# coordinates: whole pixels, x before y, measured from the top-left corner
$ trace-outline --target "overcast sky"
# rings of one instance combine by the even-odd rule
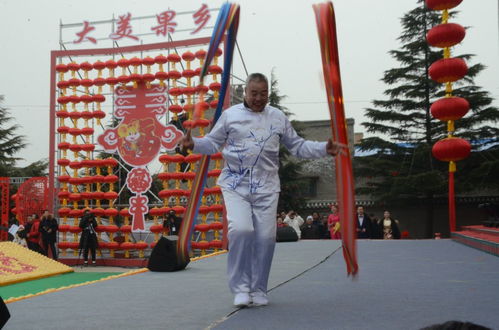
[[[55,0],[48,1],[32,0],[0,0],[0,41],[2,46],[0,53],[0,94],[5,96],[3,104],[21,127],[17,133],[26,135],[29,146],[18,155],[26,160],[18,165],[24,166],[31,162],[48,157],[49,80],[50,50],[59,50],[59,23],[80,23],[85,20],[92,21],[104,20],[130,12],[134,17],[160,14],[169,8],[178,12],[197,10],[205,1],[211,9],[219,7],[224,1],[173,0],[169,1],[122,0],[118,1],[87,0],[83,1]],[[248,71],[269,74],[274,68],[281,94],[288,95],[283,104],[296,115],[292,119],[305,120],[329,119],[325,95],[322,85],[321,60],[312,4],[318,1],[294,0],[242,0],[238,42]],[[347,116],[355,119],[355,130],[362,133],[363,109],[369,106],[371,100],[383,98],[383,91],[387,88],[380,81],[385,70],[398,66],[386,53],[399,47],[397,40],[401,29],[400,18],[417,5],[417,0],[340,0],[334,2],[336,13],[341,69]],[[458,8],[460,12],[454,22],[470,27],[462,44],[453,50],[453,54],[472,53],[477,55],[471,64],[479,62],[488,67],[475,81],[499,100],[499,65],[498,0],[465,0]],[[241,60],[237,55],[234,62],[234,73],[244,79],[245,75]],[[131,22],[135,33],[149,30],[152,24],[142,21],[141,25]],[[79,48],[109,47],[109,43],[100,40],[96,46],[90,43],[82,43]],[[64,39],[71,40],[76,37],[75,30],[65,30]],[[144,42],[157,42],[166,41],[155,36],[143,38]],[[216,14],[212,13],[211,24],[215,22]],[[67,44],[69,50],[77,47],[73,44]],[[181,32],[172,37],[182,38]],[[185,27],[179,22],[178,30]]]

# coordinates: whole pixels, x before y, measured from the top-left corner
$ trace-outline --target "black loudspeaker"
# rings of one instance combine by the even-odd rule
[[[7,322],[10,317],[10,314],[1,296],[0,297],[0,329],[4,328],[3,327]]]
[[[152,271],[163,272],[171,272],[185,269],[190,260],[188,258],[187,262],[181,262],[178,260],[177,247],[178,236],[168,236],[168,238],[162,236],[158,241],[156,245],[153,249],[149,258],[148,265],[148,269]]]
[[[277,228],[276,239],[277,242],[285,242],[298,241],[298,235],[294,229],[291,227],[288,226],[284,227],[279,227]]]

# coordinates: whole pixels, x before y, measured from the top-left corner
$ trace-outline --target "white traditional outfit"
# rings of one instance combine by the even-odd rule
[[[222,189],[228,220],[228,238],[229,242],[228,267],[229,286],[232,293],[266,294],[268,280],[276,239],[276,220],[277,206],[280,189],[280,182],[278,174],[279,162],[279,148],[281,141],[294,156],[302,158],[320,158],[326,156],[326,142],[307,141],[297,135],[290,122],[281,110],[268,105],[260,112],[255,112],[243,104],[238,104],[224,111],[210,133],[201,138],[193,138],[194,144],[193,153],[212,154],[218,152],[223,146],[223,155],[225,165],[218,179],[217,183]]]

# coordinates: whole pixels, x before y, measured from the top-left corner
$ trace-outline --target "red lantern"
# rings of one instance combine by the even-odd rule
[[[168,61],[171,62],[177,63],[181,61],[181,57],[177,54],[176,53],[172,53],[168,55],[167,58]]]
[[[462,1],[463,0],[426,0],[426,5],[429,9],[436,10],[441,10],[450,9],[455,7],[459,5]]]
[[[107,183],[113,183],[118,181],[118,176],[114,175],[108,175],[104,177],[104,182]]]
[[[210,248],[210,246],[209,242],[205,241],[201,241],[197,242],[191,242],[191,244],[192,248],[197,249],[205,250]]]
[[[135,249],[139,250],[143,250],[147,248],[148,248],[148,244],[142,241],[140,242],[138,242],[134,244]]]
[[[122,250],[129,250],[134,249],[134,243],[130,242],[124,242],[120,244],[119,248]]]
[[[57,72],[59,72],[64,73],[68,71],[69,69],[66,65],[61,63],[62,64],[57,64],[55,68]]]
[[[218,222],[212,222],[210,225],[210,229],[215,230],[221,230],[223,229],[223,225],[222,223],[217,221]]]
[[[105,215],[108,217],[116,217],[119,213],[119,211],[117,209],[113,208],[109,208],[105,210]]]
[[[198,210],[199,213],[202,214],[206,214],[210,212],[210,210],[209,206],[203,205],[201,205]]]
[[[106,66],[107,65],[103,62],[99,60],[94,63],[93,64],[93,68],[97,70],[103,70]]]
[[[105,192],[104,195],[104,199],[113,200],[117,198],[118,197],[118,193],[113,191],[109,191],[111,192]]]
[[[218,177],[220,175],[221,171],[220,169],[212,169],[214,170],[210,170],[207,175],[209,176],[207,177]]]
[[[70,164],[70,160],[68,159],[63,158],[58,160],[57,159],[57,164],[60,166],[68,166]]]
[[[206,232],[210,230],[210,225],[208,224],[197,224],[194,229],[197,231],[204,232]]]
[[[441,24],[433,27],[427,34],[427,41],[431,46],[443,48],[453,46],[459,43],[464,39],[466,32],[463,26],[453,23],[448,23],[446,24]]]
[[[58,226],[58,230],[61,232],[67,232],[69,231],[70,225],[66,224],[62,224]]]
[[[90,211],[93,215],[97,216],[101,216],[105,214],[105,210],[101,208],[95,208]]]
[[[223,247],[223,245],[222,241],[218,240],[214,240],[210,242],[209,243],[210,248],[215,248],[219,249]]]
[[[163,231],[163,226],[161,225],[153,225],[148,229],[153,233],[159,233]]]
[[[457,120],[463,117],[469,110],[469,104],[467,100],[463,98],[459,97],[446,97],[438,100],[434,102],[431,106],[430,110],[433,117],[443,121],[453,120]]]
[[[172,70],[168,72],[168,75],[169,79],[180,79],[182,76],[180,72],[175,70]]]
[[[161,215],[160,210],[159,208],[155,207],[149,210],[149,215],[154,216],[152,217],[156,216],[160,216]]]
[[[211,156],[210,158],[214,160],[219,160],[223,159],[223,156],[221,152],[217,153],[216,153],[212,155]]]
[[[66,217],[68,216],[71,210],[70,208],[66,207],[62,208],[61,207],[58,211],[59,216]]]
[[[429,70],[429,74],[432,79],[440,83],[452,82],[461,79],[466,75],[468,68],[464,60],[457,58],[444,58],[435,62],[430,66]]]
[[[69,226],[68,231],[72,233],[79,233],[83,230],[78,226]]]
[[[59,199],[68,199],[70,194],[68,191],[60,191],[58,194]]]
[[[70,132],[68,133],[74,136],[77,136],[81,134],[81,130],[77,127],[71,127],[68,132]]]
[[[115,232],[119,231],[119,227],[118,227],[115,225],[109,225],[108,224],[107,229],[106,231],[110,233],[117,233]]]
[[[123,233],[131,233],[132,229],[133,228],[129,225],[124,225],[120,227],[120,231]]]
[[[211,211],[216,213],[224,211],[223,210],[224,206],[220,204],[215,204],[210,206]]]
[[[58,177],[59,182],[64,183],[70,182],[69,181],[70,178],[72,178],[68,175],[62,175]]]
[[[129,211],[129,209],[127,208],[123,208],[125,209],[121,209],[119,212],[120,215],[124,217],[130,216]]]
[[[221,88],[221,83],[217,82],[214,82],[209,85],[209,89],[213,91],[219,91]]]
[[[211,74],[221,74],[223,71],[221,67],[217,65],[210,65],[208,69],[208,72]]]
[[[175,206],[171,208],[175,211],[176,214],[181,214],[185,213],[185,207],[179,206]]]
[[[175,113],[179,113],[183,111],[183,107],[181,105],[175,104],[173,104],[169,106],[168,110],[171,112]]]
[[[441,140],[437,142],[433,145],[432,152],[434,157],[441,161],[449,162],[450,161],[458,161],[468,157],[471,151],[471,146],[469,142],[463,139],[454,137],[449,137]]]

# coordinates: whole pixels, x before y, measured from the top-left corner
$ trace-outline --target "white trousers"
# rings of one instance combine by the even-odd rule
[[[259,292],[266,293],[268,281],[276,240],[276,216],[279,193],[258,194],[242,193],[227,189],[222,189],[227,215],[229,248],[227,269],[230,290],[233,294],[244,292]]]

